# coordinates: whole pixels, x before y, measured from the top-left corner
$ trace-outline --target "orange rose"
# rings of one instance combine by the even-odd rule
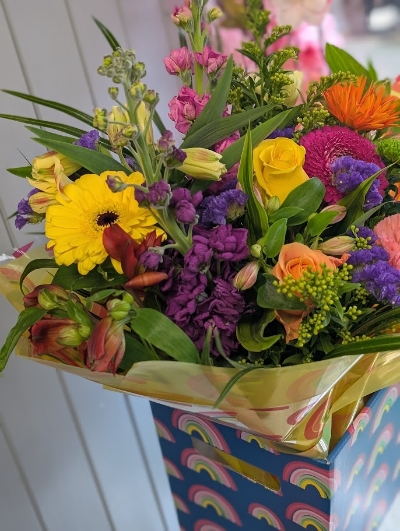
[[[296,280],[302,276],[304,272],[310,269],[313,271],[322,271],[321,264],[325,264],[327,268],[335,270],[338,266],[343,264],[344,260],[326,255],[318,250],[313,250],[306,246],[300,243],[294,242],[283,246],[279,255],[278,261],[271,273],[282,282],[285,277],[290,275]]]

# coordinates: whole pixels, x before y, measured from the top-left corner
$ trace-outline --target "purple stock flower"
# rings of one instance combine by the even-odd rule
[[[160,138],[157,144],[159,151],[164,152],[168,151],[174,144],[173,134],[170,130],[166,130]]]
[[[221,225],[208,232],[209,234],[209,246],[213,249],[215,258],[219,260],[224,260],[234,262],[240,261],[248,256],[249,252],[247,245],[247,237],[248,233],[247,229],[237,228],[233,228],[232,225]]]
[[[240,190],[233,189],[222,192],[220,195],[206,197],[199,206],[200,214],[200,218],[199,223],[206,226],[210,224],[220,225],[223,224],[225,225],[227,221],[232,221],[243,215],[244,211],[244,207],[249,197]]]
[[[95,150],[97,149],[97,145],[99,141],[100,137],[99,131],[95,130],[91,130],[80,137],[77,142],[74,143],[74,144],[88,149]]]
[[[143,253],[140,257],[140,261],[143,266],[150,270],[156,270],[161,262],[163,257],[160,253],[148,250]]]
[[[347,194],[354,190],[363,182],[376,173],[381,169],[377,164],[360,160],[357,160],[350,156],[342,156],[335,159],[330,166],[333,173],[332,182],[335,187],[343,194]],[[380,183],[378,179],[375,179],[366,195],[366,201],[363,209],[368,210],[381,203],[383,198],[379,190]]]
[[[196,222],[197,216],[196,210],[193,204],[189,201],[185,200],[180,200],[177,204],[175,208],[175,217],[178,222],[184,224],[193,224]]]
[[[140,168],[136,161],[131,157],[125,157],[125,160],[128,165],[135,171],[140,171]]]
[[[185,160],[187,157],[187,153],[180,149],[175,147],[172,147],[171,152],[166,155],[164,159],[164,163],[165,167],[170,168],[179,168]]]
[[[144,206],[148,205],[152,206],[156,208],[163,208],[168,206],[171,195],[172,195],[170,186],[166,181],[162,180],[151,184],[148,188],[148,192],[139,189],[135,189],[135,197],[139,204]]]
[[[268,137],[268,139],[274,139],[280,137],[289,138],[287,139],[292,139],[295,131],[295,127],[287,127],[283,129],[278,129],[272,132]]]

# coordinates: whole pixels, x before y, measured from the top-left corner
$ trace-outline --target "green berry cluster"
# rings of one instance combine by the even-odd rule
[[[366,238],[358,236],[359,228],[352,226],[351,229],[354,235],[354,250],[361,250],[359,249],[367,250],[372,248],[371,243],[370,245],[371,237],[369,236]]]
[[[295,139],[299,140],[300,137],[314,129],[321,128],[325,125],[333,124],[334,122],[328,110],[321,106],[322,105],[318,105],[304,112],[302,116],[298,117],[297,122],[303,127],[295,134]]]
[[[350,319],[354,321],[358,319],[358,318],[362,313],[362,311],[358,309],[357,305],[353,305],[346,308],[345,315]]]
[[[351,332],[347,330],[346,331],[342,331],[341,330],[340,335],[342,338],[342,344],[348,344],[354,342],[365,341],[363,340],[371,339],[366,335],[364,334],[360,336],[361,335],[352,336]]]
[[[367,306],[368,302],[369,299],[371,295],[370,294],[366,289],[365,287],[361,286],[359,288],[355,289],[352,293],[352,301],[356,303],[358,303],[362,306]]]

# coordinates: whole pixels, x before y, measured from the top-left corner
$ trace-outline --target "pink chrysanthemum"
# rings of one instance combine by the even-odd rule
[[[317,177],[322,181],[326,188],[326,194],[324,200],[328,205],[336,203],[344,196],[334,185],[332,181],[333,173],[331,167],[332,162],[339,157],[346,156],[350,156],[355,159],[377,164],[380,168],[384,168],[384,164],[376,152],[374,144],[371,141],[346,127],[334,126],[327,126],[313,131],[303,136],[300,143],[306,148],[306,155],[304,169],[309,177]],[[379,191],[383,196],[385,188],[389,185],[383,172],[378,178],[380,181]]]

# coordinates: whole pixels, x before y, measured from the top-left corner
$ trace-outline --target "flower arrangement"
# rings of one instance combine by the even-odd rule
[[[43,222],[48,243],[40,258],[20,257],[1,268],[1,289],[16,303],[19,286],[23,308],[0,353],[1,370],[18,341],[24,341],[25,355],[99,381],[111,387],[155,398],[227,410],[232,421],[303,450],[312,447],[322,434],[325,416],[400,378],[399,358],[400,291],[399,224],[400,141],[393,137],[400,122],[400,100],[389,92],[391,87],[336,46],[327,45],[326,57],[332,73],[311,84],[304,100],[298,103],[299,88],[295,75],[284,66],[298,54],[294,47],[277,48],[276,43],[291,31],[289,26],[276,26],[268,33],[269,15],[259,0],[249,0],[246,15],[252,37],[239,51],[256,66],[250,73],[208,45],[208,27],[222,14],[217,7],[206,12],[206,1],[188,0],[171,15],[180,32],[182,45],[164,60],[166,71],[182,79],[182,88],[169,104],[171,124],[185,137],[179,146],[156,112],[159,95],[144,84],[145,67],[132,50],[123,50],[105,26],[97,22],[113,49],[97,70],[112,81],[108,94],[115,103],[111,110],[96,108],[93,117],[64,105],[19,93],[10,93],[74,116],[93,129],[87,131],[57,123],[2,115],[27,122],[38,143],[52,150],[34,159],[31,166],[8,170],[27,179],[34,189],[18,205],[15,226]],[[292,428],[272,428],[261,412],[271,405],[279,410],[279,404],[291,404],[288,413],[303,411]],[[320,404],[320,427],[309,437],[300,425]],[[305,390],[301,383],[306,376],[311,382]]]

